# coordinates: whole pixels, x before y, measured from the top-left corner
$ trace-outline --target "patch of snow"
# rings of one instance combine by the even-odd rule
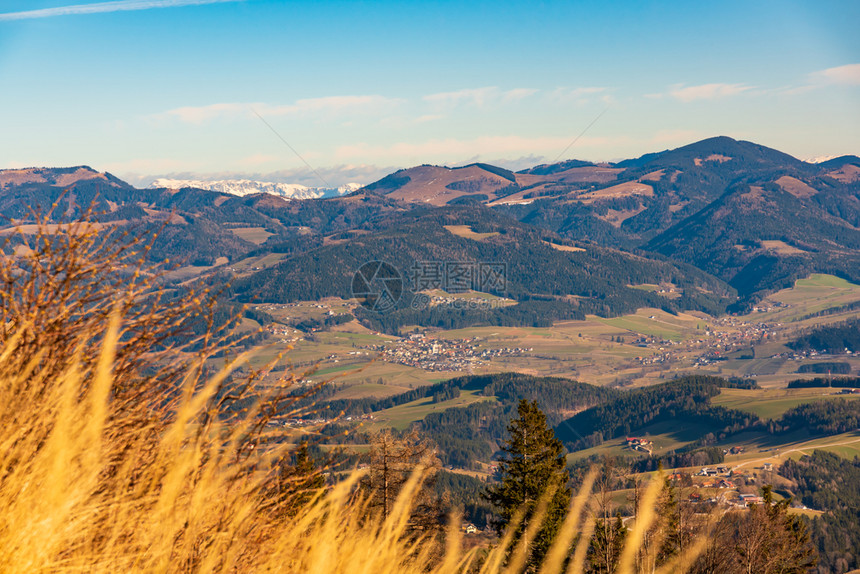
[[[215,180],[211,181],[197,180],[186,180],[163,178],[157,178],[149,184],[148,188],[166,188],[171,189],[194,188],[220,192],[240,196],[262,193],[266,193],[288,199],[309,199],[341,196],[356,191],[363,186],[358,183],[349,183],[336,188],[310,187],[298,184],[292,184],[246,180]]]
[[[803,160],[807,163],[816,164],[825,162],[836,158],[841,156],[835,155],[828,155],[826,156],[822,156],[816,157],[809,159]]]

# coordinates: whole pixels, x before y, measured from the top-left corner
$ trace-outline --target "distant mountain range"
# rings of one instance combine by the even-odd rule
[[[401,170],[358,190],[356,184],[335,190],[263,182],[159,180],[153,188],[137,189],[109,174],[86,167],[0,170],[0,214],[19,222],[29,221],[28,206],[50,206],[57,201],[56,219],[73,217],[92,202],[103,212],[102,219],[116,226],[153,224],[174,216],[155,241],[149,257],[185,261],[200,266],[228,263],[204,273],[237,274],[235,297],[279,301],[328,295],[344,295],[355,266],[370,257],[402,263],[444,257],[466,261],[493,260],[506,262],[513,275],[510,295],[519,303],[516,308],[464,319],[403,313],[402,322],[532,322],[591,313],[610,315],[648,304],[668,309],[739,310],[813,272],[831,273],[860,284],[860,158],[847,155],[813,164],[753,143],[718,137],[616,163],[598,164],[576,160],[533,167],[516,173],[481,162],[457,168],[427,165]],[[632,287],[658,283],[676,286],[674,299],[645,293]]]
[[[731,283],[743,297],[788,286],[799,276],[813,271],[839,274],[860,281],[860,157],[844,156],[812,164],[767,147],[719,136],[679,148],[610,164],[594,164],[577,160],[537,167],[515,173],[479,163],[459,168],[423,166],[398,171],[368,186],[365,190],[411,203],[439,205],[481,203],[522,222],[555,232],[564,238],[660,254],[695,265]]]
[[[304,185],[246,180],[183,180],[164,178],[157,178],[148,187],[154,189],[171,189],[194,188],[220,192],[240,196],[245,196],[260,193],[266,193],[290,199],[313,199],[339,196],[356,191],[363,186],[358,183],[350,183],[336,188],[316,187],[308,187]]]

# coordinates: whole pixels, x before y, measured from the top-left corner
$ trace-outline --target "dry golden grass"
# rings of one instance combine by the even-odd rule
[[[478,241],[491,237],[499,235],[499,232],[493,232],[479,233],[474,231],[470,225],[445,225],[444,228],[454,235],[465,238],[472,239]]]
[[[561,251],[574,252],[582,252],[587,251],[583,248],[573,246],[558,244],[543,240],[541,241],[554,249]]]
[[[0,336],[0,544],[1,573],[233,572],[392,573],[521,572],[530,546],[513,538],[518,520],[493,549],[463,552],[456,516],[444,536],[429,533],[416,537],[408,522],[424,473],[416,468],[385,520],[372,511],[357,486],[361,473],[356,471],[332,487],[303,493],[302,503],[285,495],[280,470],[288,447],[265,440],[265,423],[290,405],[289,378],[246,403],[242,410],[228,409],[231,394],[248,398],[258,373],[222,392],[234,369],[248,361],[241,353],[213,373],[206,370],[207,360],[225,344],[215,335],[205,335],[196,350],[165,347],[167,336],[176,332],[183,313],[207,307],[198,294],[163,302],[135,252],[89,229],[52,236],[39,234],[28,259],[5,257],[0,266],[0,280],[5,281]],[[586,503],[595,476],[591,473],[573,502],[560,533],[540,573],[581,572],[593,525]],[[135,262],[128,274],[115,275],[125,259]],[[638,518],[644,528],[650,521],[648,503]],[[541,523],[532,516],[524,538]],[[624,556],[635,554],[638,547],[630,546]],[[617,572],[633,573],[630,563]],[[680,561],[667,571],[680,571]]]
[[[654,195],[652,186],[638,181],[630,181],[606,188],[600,189],[576,196],[573,199],[587,203],[602,199],[607,199],[640,195],[650,197]]]
[[[790,176],[782,176],[775,181],[782,189],[798,198],[807,198],[815,195],[819,192],[802,181]]]

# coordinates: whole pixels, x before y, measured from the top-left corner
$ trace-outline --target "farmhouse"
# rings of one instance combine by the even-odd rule
[[[742,503],[747,504],[760,504],[764,502],[762,497],[757,495],[749,494],[740,494],[739,497]]]

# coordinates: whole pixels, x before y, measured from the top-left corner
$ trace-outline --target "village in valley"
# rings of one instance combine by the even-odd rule
[[[384,361],[419,368],[430,371],[468,371],[487,364],[492,358],[519,356],[532,351],[532,348],[516,347],[482,348],[478,345],[481,338],[459,339],[432,338],[423,333],[415,333],[397,341],[394,345],[378,345],[365,348],[378,353]]]

